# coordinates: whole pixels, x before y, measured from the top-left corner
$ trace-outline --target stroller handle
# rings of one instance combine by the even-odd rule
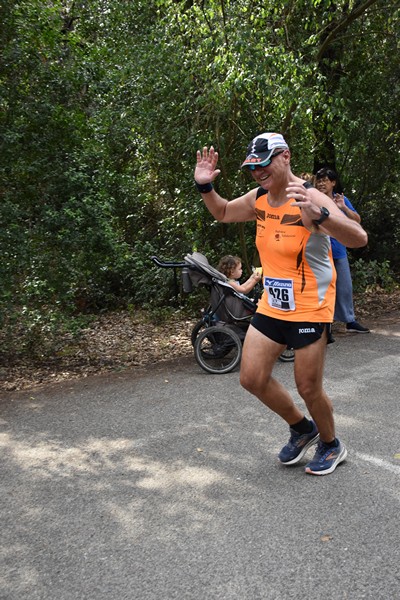
[[[163,261],[156,256],[151,256],[151,260],[159,267],[166,268],[182,268],[188,266],[186,262],[181,262]]]

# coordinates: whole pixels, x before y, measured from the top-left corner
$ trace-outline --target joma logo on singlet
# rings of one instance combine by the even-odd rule
[[[267,213],[266,216],[266,218],[275,219],[279,219],[279,216],[278,215],[270,214],[272,213]]]

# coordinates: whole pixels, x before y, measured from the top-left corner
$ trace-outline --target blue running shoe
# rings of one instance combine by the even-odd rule
[[[317,427],[313,420],[312,422],[313,428],[311,432],[306,434],[300,434],[291,428],[290,429],[291,436],[288,442],[281,450],[278,456],[280,462],[286,465],[293,465],[300,461],[310,446],[317,443],[319,439],[319,435]]]
[[[338,447],[329,447],[321,441],[319,441],[317,449],[313,458],[306,466],[305,469],[306,473],[317,475],[324,475],[332,473],[340,463],[346,459],[347,455],[347,450],[342,442],[339,441]]]

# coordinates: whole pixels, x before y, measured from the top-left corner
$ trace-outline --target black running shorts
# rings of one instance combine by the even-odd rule
[[[277,319],[264,315],[260,313],[256,313],[252,319],[251,325],[267,337],[276,342],[294,349],[299,349],[318,341],[322,336],[325,329],[327,332],[327,343],[334,342],[331,331],[332,325],[328,323],[295,322]]]

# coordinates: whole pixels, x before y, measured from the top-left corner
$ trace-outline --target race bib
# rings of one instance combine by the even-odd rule
[[[265,277],[264,280],[264,286],[268,299],[268,304],[273,308],[284,311],[295,310],[295,304],[293,286],[293,280],[289,279],[281,279]]]

